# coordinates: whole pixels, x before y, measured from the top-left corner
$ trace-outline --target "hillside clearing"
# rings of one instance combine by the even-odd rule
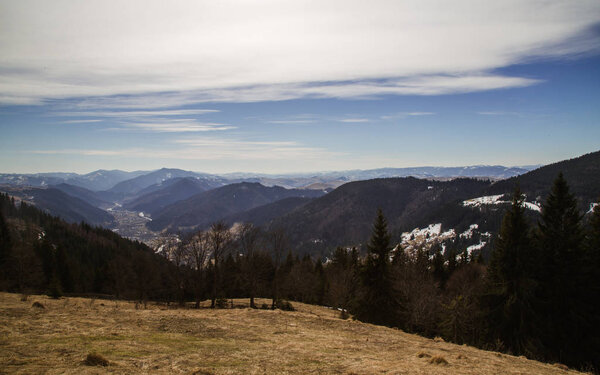
[[[149,303],[148,309],[137,309],[132,302],[66,298],[54,300],[44,296],[32,296],[25,302],[16,294],[0,293],[0,373],[92,374],[107,373],[262,374],[446,374],[576,374],[558,365],[545,364],[526,359],[425,338],[397,330],[338,318],[337,311],[321,307],[294,303],[297,312],[288,312],[242,308],[218,310],[204,309],[169,309]],[[108,360],[109,366],[88,366],[85,362],[90,352]],[[31,306],[35,301],[41,303],[45,308]],[[259,306],[267,300],[258,300]]]

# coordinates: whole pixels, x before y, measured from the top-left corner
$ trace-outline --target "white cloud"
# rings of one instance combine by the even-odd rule
[[[193,118],[179,118],[179,116],[192,115],[201,115],[209,113],[221,112],[217,110],[200,109],[196,110],[188,109],[175,109],[171,110],[135,111],[84,111],[62,112],[52,112],[50,116],[67,117],[75,116],[80,117],[100,117],[104,119],[109,119],[121,127],[106,128],[105,130],[129,130],[133,129],[142,131],[164,133],[221,131],[237,129],[237,127],[221,123],[209,122],[200,122]],[[79,119],[62,121],[64,123],[90,123],[104,121],[99,119]]]
[[[254,160],[286,162],[297,162],[300,158],[303,163],[313,161],[320,161],[344,155],[343,153],[329,151],[321,148],[309,147],[290,141],[256,141],[209,137],[189,138],[175,140],[176,148],[167,148],[159,150],[140,148],[135,148],[115,150],[91,149],[30,150],[25,152],[34,154],[51,155],[71,155],[117,157],[163,159],[186,160],[216,160],[243,161]]]
[[[79,119],[75,120],[71,120],[62,121],[60,122],[68,124],[87,123],[93,123],[100,122],[103,120],[95,119]]]
[[[120,124],[129,129],[137,129],[146,131],[162,133],[183,132],[197,132],[222,131],[235,129],[238,127],[217,123],[208,123],[198,122],[193,120],[185,119],[182,121],[172,121],[157,119],[153,119],[157,121],[149,122],[124,122]]]
[[[245,1],[185,1],[133,0],[122,2],[101,0],[77,1],[20,0],[2,2],[0,18],[0,103],[11,104],[39,103],[49,99],[96,97],[79,103],[82,107],[119,106],[134,108],[165,107],[190,103],[219,101],[236,102],[291,99],[305,97],[367,98],[380,95],[434,95],[528,86],[540,82],[534,79],[494,74],[495,69],[537,58],[557,58],[598,49],[598,39],[589,31],[600,18],[600,3],[596,0],[521,1],[511,0],[492,2],[476,0],[439,1],[427,0],[398,1],[376,0],[372,1],[342,0],[324,2],[263,0]]]
[[[415,111],[417,112],[398,112],[393,114],[385,115],[381,116],[380,118],[384,120],[402,119],[403,118],[415,116],[424,116],[435,115],[435,113],[433,112],[421,112]]]
[[[495,116],[514,115],[520,115],[520,114],[516,112],[496,111],[482,111],[476,113],[480,115],[491,116]]]
[[[274,124],[304,124],[313,123],[316,121],[314,120],[269,120],[271,121],[267,121],[267,123]]]
[[[142,111],[85,111],[57,112],[51,114],[54,116],[69,116],[92,117],[118,117],[122,118],[133,117],[144,117],[167,116],[183,116],[198,115],[221,112],[219,110],[209,109],[176,109],[174,110],[164,110]]]
[[[338,120],[339,122],[348,123],[365,123],[370,121],[369,119],[365,118],[344,118],[346,119],[342,119]]]

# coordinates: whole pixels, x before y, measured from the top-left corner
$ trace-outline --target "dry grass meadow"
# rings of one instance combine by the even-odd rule
[[[295,303],[296,312],[289,312],[240,308],[216,310],[206,309],[169,309],[165,306],[149,305],[147,309],[137,309],[132,302],[68,298],[53,300],[43,296],[31,296],[24,302],[18,294],[0,293],[0,373],[45,374],[99,374],[103,373],[198,374],[496,374],[559,374],[578,373],[560,365],[545,364],[526,359],[433,340],[391,329],[338,318],[337,312],[326,308]],[[86,357],[91,353],[99,356],[90,358],[91,365],[86,363]],[[36,302],[41,303],[45,308],[31,306]],[[110,363],[102,367],[102,358]]]

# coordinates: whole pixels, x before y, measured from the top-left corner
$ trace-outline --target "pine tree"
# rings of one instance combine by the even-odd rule
[[[390,242],[390,235],[387,229],[387,222],[380,208],[377,215],[373,228],[371,237],[368,247],[368,252],[362,272],[362,292],[358,308],[357,317],[362,320],[376,324],[392,326],[397,324],[396,317],[397,308],[396,297],[393,287],[390,258],[391,249]]]
[[[486,320],[490,328],[490,337],[493,342],[500,340],[506,348],[515,353],[535,356],[540,346],[536,339],[535,320],[535,292],[537,283],[535,279],[535,257],[532,244],[529,225],[525,217],[523,204],[524,200],[518,185],[513,194],[511,207],[503,219],[498,239],[495,244],[488,269],[487,284],[487,292],[484,297],[486,312]]]
[[[3,213],[0,210],[0,267],[4,266],[4,263],[8,258],[12,244],[12,243],[8,226],[5,221]]]
[[[593,208],[590,219],[586,241],[586,262],[585,283],[588,287],[587,298],[590,302],[589,309],[590,326],[592,327],[592,331],[588,335],[589,341],[587,345],[591,348],[590,353],[600,353],[600,314],[597,313],[600,311],[600,203]],[[596,356],[596,360],[592,364],[596,369],[600,369],[600,356]]]
[[[590,331],[587,300],[584,273],[584,261],[582,245],[583,233],[581,226],[582,217],[577,207],[577,201],[571,193],[561,172],[554,182],[551,192],[542,208],[541,221],[538,226],[537,243],[540,252],[539,293],[543,308],[539,312],[538,316],[543,324],[543,339],[547,355],[550,359],[569,364],[578,364],[590,356],[584,343],[587,335]]]

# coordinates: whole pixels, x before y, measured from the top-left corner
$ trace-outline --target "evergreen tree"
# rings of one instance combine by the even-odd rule
[[[0,210],[0,267],[2,267],[9,256],[10,250],[12,245],[11,242],[10,233],[3,214]]]
[[[362,272],[362,291],[357,313],[357,317],[362,320],[376,324],[392,326],[397,324],[396,317],[397,307],[396,296],[393,287],[390,259],[391,246],[390,245],[390,235],[387,229],[387,222],[380,208],[377,215],[373,228],[371,237],[368,247],[368,252]]]
[[[589,225],[587,239],[586,256],[585,283],[588,287],[587,298],[590,301],[589,308],[590,325],[592,329],[588,336],[590,340],[588,344],[592,353],[600,353],[600,314],[597,312],[600,311],[600,203],[594,207],[591,215]],[[600,356],[596,355],[596,360],[592,364],[597,370],[600,369]]]
[[[484,298],[487,310],[486,319],[493,342],[501,341],[505,347],[514,353],[525,354],[535,356],[540,346],[536,339],[535,325],[535,292],[537,283],[534,277],[534,269],[536,260],[533,251],[529,225],[525,217],[524,199],[518,185],[513,194],[511,207],[503,219],[498,239],[495,243],[488,269],[487,292]]]
[[[540,253],[539,293],[543,306],[538,316],[543,323],[543,339],[549,359],[569,364],[583,363],[586,358],[592,358],[585,343],[590,330],[589,310],[584,274],[584,261],[582,245],[583,233],[581,226],[582,217],[577,207],[577,201],[571,193],[561,172],[554,182],[551,192],[542,208],[541,221],[538,229],[537,240]]]

